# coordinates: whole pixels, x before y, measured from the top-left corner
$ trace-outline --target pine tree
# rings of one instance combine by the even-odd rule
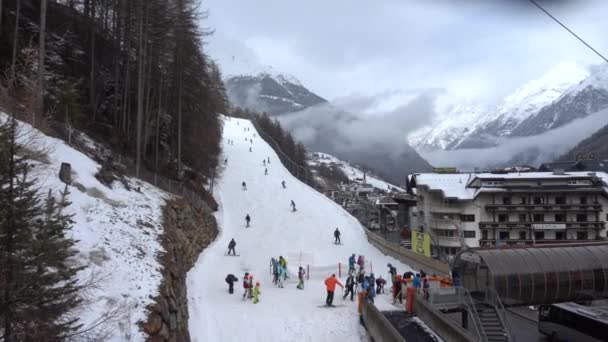
[[[73,259],[76,252],[74,248],[75,241],[67,237],[65,233],[72,223],[70,216],[65,214],[64,210],[69,204],[67,187],[61,194],[60,200],[57,204],[51,193],[43,202],[36,186],[37,180],[30,176],[32,167],[23,156],[22,149],[16,142],[16,124],[13,118],[9,123],[0,127],[0,267],[2,271],[0,279],[0,290],[2,294],[0,301],[0,338],[7,342],[26,340],[61,340],[74,334],[80,327],[77,319],[69,314],[81,303],[81,289],[76,280],[76,273],[83,268],[75,265]]]

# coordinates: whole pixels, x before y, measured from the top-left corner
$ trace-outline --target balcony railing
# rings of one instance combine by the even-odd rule
[[[479,229],[533,229],[541,231],[544,230],[552,230],[575,229],[605,229],[605,222],[597,221],[573,222],[572,221],[566,222],[550,222],[544,221],[546,222],[479,222]]]
[[[501,212],[530,211],[602,211],[602,205],[598,204],[488,204],[485,205],[486,211],[494,212],[497,211]]]

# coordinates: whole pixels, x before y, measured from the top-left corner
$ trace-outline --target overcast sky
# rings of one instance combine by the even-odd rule
[[[294,75],[311,90],[330,100],[357,97],[383,96],[399,102],[399,97],[409,98],[412,93],[429,88],[445,90],[446,98],[467,98],[477,102],[492,102],[503,97],[528,80],[536,78],[561,61],[576,61],[586,64],[598,64],[601,60],[526,0],[329,0],[203,0],[203,7],[210,13],[203,25],[216,31],[207,41],[207,51],[221,66],[224,73],[228,75],[259,70],[261,66],[271,65],[276,71]],[[539,0],[542,4],[598,49],[608,55],[608,20],[604,19],[608,11],[608,0]]]

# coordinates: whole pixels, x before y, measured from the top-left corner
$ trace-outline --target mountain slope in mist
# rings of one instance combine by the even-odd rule
[[[394,184],[404,184],[406,175],[410,173],[432,171],[432,166],[417,153],[407,142],[405,136],[405,128],[408,124],[407,117],[400,112],[387,115],[381,117],[358,115],[344,111],[329,104],[309,108],[300,112],[283,115],[278,118],[282,125],[291,131],[295,138],[305,144],[309,150],[322,152],[334,155],[343,160],[349,160],[368,169],[375,171],[379,176]],[[414,101],[412,111],[421,106],[421,102],[425,103],[428,101]]]
[[[552,128],[550,114],[554,111],[545,109],[566,93],[589,75],[589,71],[575,63],[561,63],[538,79],[528,82],[507,97],[495,108],[484,108],[469,102],[464,106],[454,106],[465,109],[455,113],[451,110],[437,116],[432,124],[434,132],[420,140],[421,133],[429,128],[423,128],[410,135],[409,139],[413,146],[420,149],[434,149],[438,147],[444,149],[483,148],[497,145],[502,137],[532,135],[541,133]],[[565,124],[581,116],[564,114],[560,116],[559,123]],[[527,130],[530,134],[521,134]]]
[[[225,82],[228,96],[230,101],[233,105],[261,112],[265,112],[271,115],[278,115],[302,110],[318,104],[326,103],[326,100],[310,91],[299,82],[295,77],[283,74],[273,74],[265,72],[256,75],[242,75],[229,77]]]

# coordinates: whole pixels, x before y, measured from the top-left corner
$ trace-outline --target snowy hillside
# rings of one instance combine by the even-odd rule
[[[341,160],[329,154],[318,152],[310,153],[310,159],[309,164],[314,166],[322,163],[324,164],[328,164],[332,163],[338,166],[346,174],[350,181],[358,183],[363,183],[364,175],[365,173],[365,182],[380,190],[387,191],[394,189],[397,191],[405,192],[405,190],[387,182],[374,175],[370,174],[369,172],[365,172],[349,163]]]
[[[351,253],[365,254],[368,266],[377,275],[387,276],[386,264],[390,262],[396,265],[401,273],[410,268],[382,254],[368,242],[364,231],[358,221],[329,199],[292,177],[280,163],[276,154],[259,136],[249,121],[227,117],[224,128],[223,150],[229,162],[213,192],[221,208],[216,215],[220,228],[220,236],[201,255],[196,265],[188,274],[188,289],[191,339],[195,341],[360,341],[368,340],[360,324],[355,302],[343,301],[338,288],[334,304],[345,304],[335,308],[323,308],[326,292],[323,280],[334,272],[338,276],[338,263],[346,263]],[[269,264],[270,259],[281,255],[287,258],[290,277],[283,288],[273,287]],[[250,272],[261,285],[261,300],[256,304],[242,299],[242,279],[244,272]],[[306,281],[304,291],[296,288],[298,265],[310,266],[310,280]],[[233,295],[228,294],[225,278],[229,272],[239,278]],[[241,256],[225,256],[230,238],[236,239],[236,252]],[[388,295],[379,295],[377,305],[383,308],[393,308]],[[337,227],[341,229],[343,245],[334,245],[333,231]],[[251,228],[245,228],[245,214],[251,214]],[[261,161],[270,157],[267,176]],[[297,212],[290,211],[291,199],[297,204]],[[247,183],[247,191],[240,189],[243,181]],[[280,185],[283,179],[286,183],[286,190]],[[253,143],[247,143],[245,139],[253,139]]]
[[[303,86],[301,82],[293,76],[268,71],[253,75],[244,75],[232,76],[226,79],[226,88],[229,99],[232,104],[240,107],[267,113],[271,115],[276,115],[299,111],[321,103],[326,103],[326,100],[313,93]]]
[[[485,109],[475,105],[456,106],[457,112],[449,111],[435,119],[431,127],[425,127],[411,134],[409,140],[418,148],[440,148],[444,149],[485,147],[494,145],[496,138],[510,135],[523,122],[536,116],[541,110],[555,101],[563,94],[589,76],[589,70],[575,63],[565,62],[558,65],[537,79],[527,83],[508,96],[494,109]],[[430,130],[431,134],[424,134]]]
[[[151,297],[155,296],[161,281],[160,266],[156,256],[163,251],[158,239],[162,232],[161,207],[169,195],[151,185],[135,179],[126,178],[130,189],[116,181],[111,189],[100,183],[94,176],[100,167],[96,162],[57,139],[46,136],[26,124],[20,124],[20,142],[32,149],[47,152],[48,160],[34,161],[34,175],[38,180],[37,185],[44,195],[50,188],[56,196],[66,186],[57,177],[62,162],[71,163],[73,184],[69,187],[71,205],[67,208],[75,221],[71,233],[79,248],[78,262],[89,267],[77,275],[82,283],[96,282],[96,287],[88,290],[86,307],[78,314],[85,329],[97,326],[90,334],[109,332],[104,341],[142,341],[146,338],[139,330],[136,322],[146,319],[146,306],[152,302]]]

